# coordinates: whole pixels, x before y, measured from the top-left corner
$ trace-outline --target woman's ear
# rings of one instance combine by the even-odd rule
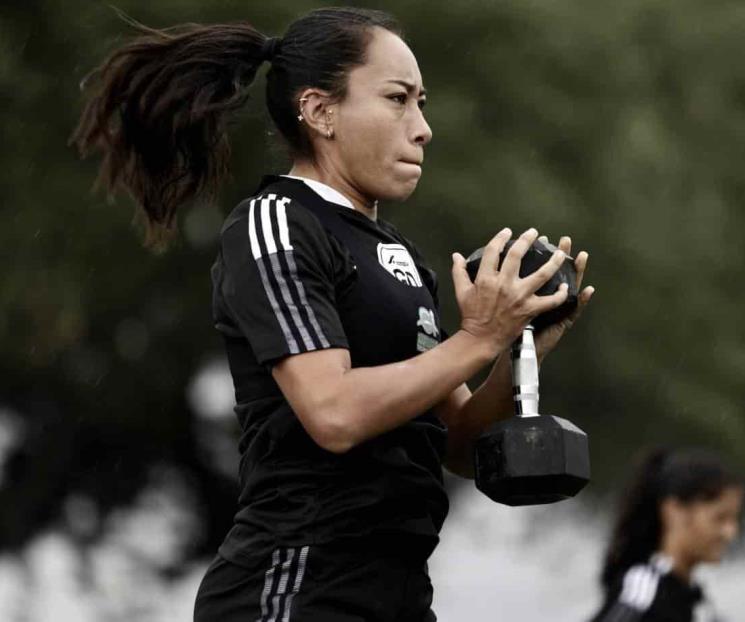
[[[310,141],[317,137],[328,139],[332,138],[334,133],[332,100],[328,92],[317,89],[307,89],[302,92],[298,101],[298,116],[301,123],[307,125]]]

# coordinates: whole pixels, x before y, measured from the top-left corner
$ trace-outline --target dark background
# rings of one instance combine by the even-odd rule
[[[745,465],[745,376],[743,201],[745,194],[745,10],[739,1],[474,0],[466,2],[367,2],[365,6],[391,10],[403,24],[430,93],[426,113],[434,134],[419,189],[405,205],[383,205],[380,213],[416,242],[440,274],[446,327],[459,323],[449,276],[450,252],[470,253],[506,224],[517,232],[531,225],[553,238],[568,233],[591,257],[587,279],[598,291],[585,316],[544,365],[542,411],[570,418],[590,434],[595,478],[580,502],[603,505],[625,476],[635,450],[654,443],[710,445],[736,464]],[[263,70],[253,88],[254,99],[233,127],[232,181],[223,188],[218,206],[198,205],[180,216],[180,240],[165,254],[156,256],[142,247],[130,199],[91,192],[98,162],[80,161],[66,143],[81,109],[80,79],[129,35],[130,30],[105,3],[65,0],[17,0],[0,6],[0,245],[3,261],[0,283],[0,547],[16,553],[47,528],[67,530],[81,547],[97,542],[110,511],[129,506],[146,485],[166,473],[177,478],[198,520],[183,555],[167,572],[178,573],[185,559],[211,556],[230,523],[235,506],[235,427],[223,404],[206,410],[199,406],[200,379],[219,377],[222,345],[211,324],[209,272],[222,215],[254,189],[262,172],[288,170],[263,108]],[[129,1],[116,5],[147,25],[248,20],[268,35],[280,35],[294,17],[321,4],[296,0],[273,3],[183,0]]]

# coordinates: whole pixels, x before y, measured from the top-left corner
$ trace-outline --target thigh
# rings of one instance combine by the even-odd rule
[[[430,609],[432,598],[432,588],[424,562],[415,563],[369,545],[348,548],[344,545],[334,545],[311,547],[308,554],[304,582],[294,601],[290,620],[309,622],[433,622],[437,619]]]
[[[372,622],[373,618],[365,615],[359,616],[353,602],[365,602],[365,594],[350,593],[346,588],[348,581],[339,579],[350,578],[342,571],[335,556],[328,556],[314,547],[279,547],[264,559],[246,566],[233,563],[218,556],[209,567],[200,585],[195,602],[194,622]],[[311,559],[315,570],[308,572]]]
[[[194,622],[243,622],[257,620],[261,614],[260,605],[261,588],[263,583],[261,579],[262,573],[252,572],[217,556],[207,570],[199,587],[195,601]]]
[[[254,567],[248,568],[231,563],[218,556],[208,569],[196,595],[194,622],[433,622],[437,619],[431,611],[432,588],[424,563],[416,564],[370,549],[350,549],[337,545],[278,548]]]

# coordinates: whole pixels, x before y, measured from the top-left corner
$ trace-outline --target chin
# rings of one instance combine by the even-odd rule
[[[398,202],[404,201],[409,198],[416,188],[418,179],[414,182],[400,183],[392,183],[380,191],[376,195],[379,200]]]
[[[705,563],[719,563],[723,559],[725,550],[722,546],[719,548],[710,550],[704,555],[702,557],[701,561]]]
[[[412,177],[402,181],[400,181],[396,184],[392,184],[392,187],[396,189],[398,200],[402,201],[408,199],[413,194],[417,187],[420,177],[418,174],[416,177]]]

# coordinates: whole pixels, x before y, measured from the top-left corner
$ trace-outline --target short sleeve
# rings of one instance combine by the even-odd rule
[[[249,341],[259,363],[266,364],[289,355],[335,347],[348,348],[348,343],[336,308],[334,274],[334,254],[328,235],[321,224],[312,213],[289,198],[269,194],[248,200],[239,217],[234,219],[222,233],[221,254],[222,270],[220,292],[227,311],[243,336]]]
[[[614,622],[620,620],[631,622],[636,622],[649,619],[649,611],[658,595],[658,588],[660,584],[661,572],[653,566],[648,564],[642,564],[633,566],[627,570],[620,582],[613,586],[603,610],[591,622]]]

